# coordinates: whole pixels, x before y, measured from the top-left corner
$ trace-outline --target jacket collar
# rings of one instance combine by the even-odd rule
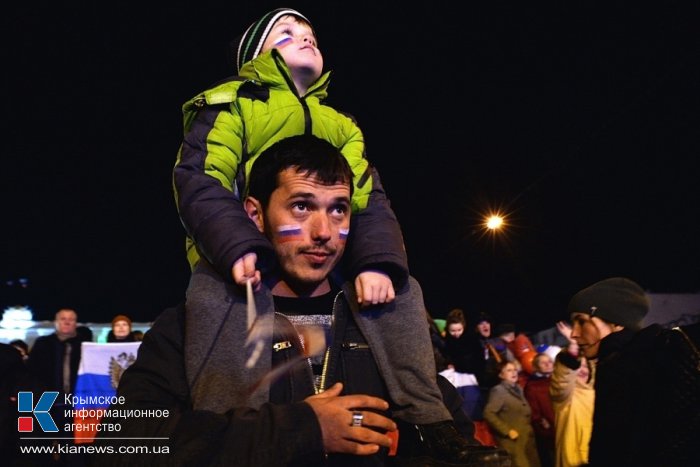
[[[659,324],[652,324],[638,331],[626,329],[613,333],[607,336],[601,341],[597,359],[601,361],[617,353],[627,349],[631,349],[644,348],[654,341],[654,339],[664,330]]]
[[[241,77],[267,85],[272,88],[282,88],[296,93],[291,85],[292,81],[290,71],[281,55],[275,48],[270,51],[262,54],[254,59],[244,64],[239,73]],[[329,84],[331,71],[327,71],[314,83],[308,89],[306,95],[315,95],[320,100],[327,98],[327,88]]]

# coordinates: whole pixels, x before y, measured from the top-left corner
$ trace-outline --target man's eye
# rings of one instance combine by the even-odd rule
[[[344,215],[347,213],[348,209],[346,206],[338,206],[333,209],[333,213],[337,215],[343,216]]]
[[[308,210],[308,206],[306,203],[302,202],[297,202],[292,205],[292,209],[296,211],[304,211]]]

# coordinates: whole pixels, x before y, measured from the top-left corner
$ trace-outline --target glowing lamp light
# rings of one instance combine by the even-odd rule
[[[27,329],[33,326],[34,324],[32,313],[30,308],[23,306],[18,306],[14,307],[9,307],[5,309],[2,316],[2,320],[0,320],[0,327],[7,329]]]
[[[486,219],[486,227],[491,230],[496,230],[500,229],[503,225],[503,221],[504,222],[502,217],[497,215],[492,215]]]

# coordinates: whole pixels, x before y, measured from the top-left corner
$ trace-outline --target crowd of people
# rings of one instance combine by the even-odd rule
[[[486,443],[500,446],[512,455],[513,465],[541,467],[695,465],[700,457],[693,445],[700,415],[700,353],[697,348],[700,323],[667,329],[655,323],[642,329],[642,321],[649,311],[649,297],[636,282],[624,277],[609,277],[586,287],[572,297],[567,308],[567,319],[555,323],[564,345],[534,344],[525,333],[515,334],[513,324],[503,323],[495,326],[495,335],[491,335],[492,318],[480,312],[469,326],[462,309],[453,309],[446,317],[444,331],[433,340],[438,368],[456,384],[472,384],[479,387],[476,398],[464,398],[464,408],[481,428],[481,439]]]
[[[201,92],[184,104],[184,136],[172,174],[176,203],[186,234],[192,275],[182,303],[161,313],[141,341],[137,357],[119,376],[116,400],[100,426],[119,427],[118,439],[99,429],[93,445],[108,448],[77,456],[54,454],[18,457],[15,433],[7,433],[7,457],[23,465],[165,465],[449,467],[454,466],[530,467],[700,465],[694,441],[700,431],[698,325],[670,330],[654,325],[640,329],[650,304],[641,286],[626,278],[614,277],[597,282],[573,296],[557,328],[565,345],[542,349],[513,323],[498,323],[486,312],[470,318],[459,308],[448,313],[442,333],[426,311],[419,282],[410,275],[401,230],[375,168],[368,161],[362,132],[353,118],[325,103],[329,79],[311,22],[301,12],[283,7],[266,13],[232,43],[236,76]],[[56,333],[39,338],[29,350],[20,344],[3,349],[3,374],[18,374],[12,385],[6,385],[8,419],[14,417],[10,396],[20,390],[74,392],[83,343],[93,340],[89,328],[79,327],[76,310],[60,309],[55,316]],[[121,345],[138,340],[126,314],[114,317],[108,342]],[[134,449],[146,439],[153,441],[148,451]],[[57,420],[66,401],[59,396]],[[142,412],[161,416],[129,417]]]
[[[18,430],[10,429],[17,426],[17,401],[19,392],[31,392],[33,401],[37,402],[45,391],[55,392],[59,394],[52,406],[50,413],[55,424],[62,428],[74,421],[65,417],[67,409],[72,408],[63,395],[74,395],[82,353],[82,343],[93,341],[93,332],[89,327],[79,324],[77,312],[71,308],[62,308],[57,311],[53,320],[55,331],[50,334],[38,337],[30,347],[24,340],[16,339],[7,344],[2,344],[2,367],[0,371],[3,383],[1,388],[3,400],[0,425],[2,428],[0,440],[2,459],[11,460],[16,459],[18,465],[65,465],[70,456],[50,455],[24,455],[18,458]],[[140,336],[132,330],[131,320],[128,316],[121,314],[114,317],[107,342],[137,342]],[[37,434],[47,436],[46,432]]]
[[[613,277],[596,283],[574,295],[567,308],[568,318],[555,324],[564,345],[534,343],[512,323],[496,323],[485,313],[477,313],[470,326],[463,310],[455,309],[446,315],[444,329],[440,329],[427,312],[426,330],[432,337],[433,358],[442,397],[462,437],[478,450],[497,445],[509,454],[507,459],[501,454],[463,465],[498,465],[560,467],[623,465],[690,465],[698,459],[691,432],[676,423],[682,418],[688,427],[697,427],[698,374],[687,373],[690,365],[698,365],[699,324],[668,330],[654,324],[643,329],[641,323],[650,306],[642,287],[627,278]],[[17,391],[74,393],[82,343],[92,341],[91,329],[79,325],[76,311],[68,308],[56,312],[54,333],[37,339],[30,349],[21,339],[2,345],[3,420],[13,420],[16,412]],[[183,309],[167,311],[156,324],[148,351],[135,368],[140,372],[129,377],[121,394],[131,399],[146,388],[153,389],[151,378],[164,376],[159,367],[177,357],[183,371],[184,329]],[[381,398],[358,399],[345,403],[364,410],[363,425],[387,433],[406,430],[405,438],[414,449],[422,433],[412,439],[407,424],[386,418],[391,412],[386,389]],[[89,465],[90,457],[84,455],[24,456],[15,465]],[[116,315],[107,342],[137,342],[127,315]],[[474,376],[466,379],[478,386],[477,398],[463,397],[453,389],[456,383],[440,376],[452,372]],[[17,459],[17,433],[2,422],[3,459]],[[343,375],[327,391],[305,399],[313,407],[312,398],[342,398],[342,384],[358,387],[351,375]],[[174,381],[174,393],[163,392],[154,397],[167,403],[181,390],[186,394],[187,381]],[[52,413],[58,426],[67,421],[60,418],[64,407],[60,397]],[[175,351],[153,355],[154,347],[175,341]],[[375,440],[379,449],[388,449],[394,441],[390,436],[388,441]],[[666,404],[646,404],[646,397],[662,397]],[[381,386],[381,374],[373,369],[376,379],[369,386]],[[113,457],[110,463],[130,465],[132,461],[124,462]],[[372,363],[365,361],[358,368],[369,369]],[[288,397],[273,388],[274,397]],[[351,333],[356,339],[362,334],[355,328]],[[649,381],[649,371],[659,376]],[[447,463],[428,463],[424,465],[451,465]],[[648,449],[640,452],[644,440]],[[413,465],[391,462],[385,465]],[[346,465],[362,465],[352,460]]]

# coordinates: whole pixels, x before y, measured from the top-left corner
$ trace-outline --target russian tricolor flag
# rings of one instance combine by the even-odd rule
[[[300,239],[302,235],[302,230],[300,225],[283,225],[278,228],[278,234],[280,238],[280,242],[294,241]]]
[[[100,397],[104,400],[108,400],[115,395],[118,383],[124,370],[134,362],[141,342],[115,343],[103,343],[83,342],[81,346],[81,359],[74,394],[79,400]],[[94,431],[81,431],[75,430],[75,443],[89,443],[93,441],[95,435]],[[84,417],[75,417],[74,423],[88,426],[92,423],[98,423],[101,417],[88,418]],[[73,409],[107,409],[109,405],[89,404],[77,404]]]

